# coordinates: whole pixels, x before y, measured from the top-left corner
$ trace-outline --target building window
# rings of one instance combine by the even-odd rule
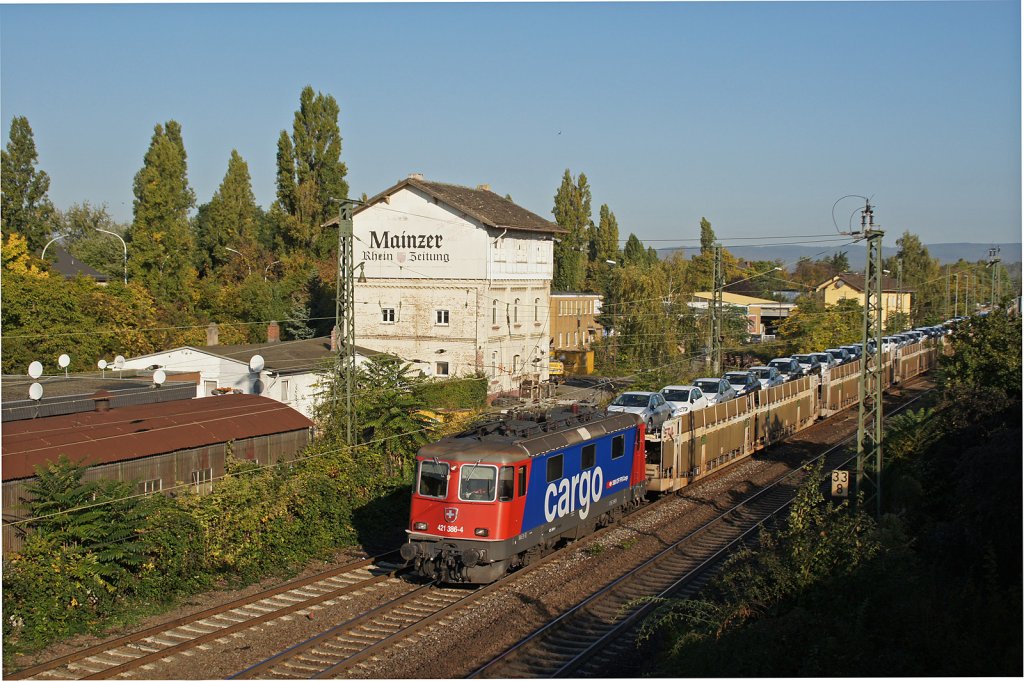
[[[290,380],[281,380],[281,401],[286,402],[290,399],[289,398]]]
[[[563,333],[559,332],[558,336],[558,340],[557,347],[562,348],[560,347],[564,347],[563,344]]]
[[[216,380],[204,380],[203,384],[204,388],[203,388],[205,396],[210,396],[214,394],[213,391],[217,389],[218,385]]]
[[[513,322],[518,324],[518,308],[520,303],[520,299],[516,298],[514,302],[513,311]]]
[[[442,326],[449,326],[449,310],[445,309],[436,309],[435,312],[435,325]]]
[[[497,351],[492,351],[491,368],[491,376],[496,378],[498,371],[498,355]]]
[[[497,326],[497,319],[498,301],[493,299],[492,304],[492,324]]]
[[[513,357],[511,371],[512,375],[516,374],[520,365],[520,355],[517,354]]]
[[[150,494],[160,492],[162,489],[162,479],[153,479],[144,481],[139,484],[139,489],[142,494]]]
[[[539,321],[540,298],[535,298],[534,310],[535,310],[534,319],[535,323]]]
[[[212,467],[205,469],[192,471],[191,476],[192,484],[198,494],[206,494],[212,492]]]
[[[436,362],[435,367],[435,375],[440,376],[449,376],[449,362]]]
[[[391,324],[395,323],[396,317],[396,313],[395,308],[382,308],[382,322],[386,324]]]

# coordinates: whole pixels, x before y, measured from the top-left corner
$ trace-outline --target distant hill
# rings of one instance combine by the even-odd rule
[[[840,251],[845,251],[852,270],[862,270],[865,263],[865,247],[863,243],[858,243],[841,247],[823,248],[807,246],[744,246],[728,247],[729,252],[740,259],[749,260],[780,260],[789,266],[796,263],[802,256],[816,260],[829,257]],[[1022,242],[1015,243],[948,243],[926,244],[930,255],[939,259],[941,263],[954,263],[960,258],[970,261],[984,260],[988,258],[989,248],[997,247],[1001,249],[999,255],[1005,266],[1022,261]],[[683,251],[687,257],[700,251],[698,247],[657,249],[660,258],[667,258],[675,251]],[[898,250],[895,246],[883,246],[883,257],[895,255]]]

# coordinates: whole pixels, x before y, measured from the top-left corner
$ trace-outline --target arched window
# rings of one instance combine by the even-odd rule
[[[492,304],[492,324],[497,325],[497,319],[498,301],[493,299]]]
[[[534,307],[535,311],[534,320],[535,322],[539,321],[539,316],[540,300],[539,298],[535,298],[535,305]]]
[[[516,298],[514,302],[513,313],[513,322],[518,324],[518,307],[520,303],[520,299]]]

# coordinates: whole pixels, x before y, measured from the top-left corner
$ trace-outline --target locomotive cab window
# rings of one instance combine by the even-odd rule
[[[518,469],[518,496],[522,497],[526,495],[527,485],[527,470],[525,466],[520,466]]]
[[[563,477],[563,454],[552,456],[547,460],[547,482],[550,483],[558,480]]]
[[[595,466],[596,460],[596,445],[592,444],[582,446],[581,455],[581,470],[586,470]]]
[[[497,467],[467,464],[461,467],[461,482],[459,492],[460,499],[467,501],[494,501],[495,497],[497,477]]]
[[[448,493],[448,476],[449,468],[448,464],[434,461],[425,460],[420,462],[419,479],[417,490],[420,495],[439,498],[446,498]]]
[[[612,447],[611,458],[616,459],[621,458],[625,452],[625,446],[624,435],[617,435],[612,440]]]
[[[505,466],[500,469],[498,481],[498,496],[500,501],[510,501],[514,498],[515,484],[515,478],[514,480],[515,470],[513,466]]]

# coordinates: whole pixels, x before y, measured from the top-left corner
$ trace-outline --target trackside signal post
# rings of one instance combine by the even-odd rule
[[[353,402],[355,359],[355,318],[353,226],[352,210],[353,202],[346,199],[340,201],[338,229],[338,263],[336,293],[336,334],[338,351],[334,387],[334,404],[338,406],[338,379],[344,379],[344,398],[345,413],[344,422],[346,443],[351,447],[354,443],[354,407]]]
[[[883,389],[882,362],[882,320],[884,306],[882,292],[882,239],[884,232],[876,228],[873,222],[873,209],[867,201],[862,212],[861,231],[853,236],[865,239],[867,254],[864,291],[865,295],[862,332],[862,357],[864,358],[859,385],[859,404],[856,465],[856,489],[858,493],[864,492],[865,499],[874,496],[876,517],[881,513],[883,459],[882,446]],[[875,462],[873,479],[867,472],[865,462],[873,457]],[[868,344],[873,339],[875,350],[873,355],[868,352]]]

